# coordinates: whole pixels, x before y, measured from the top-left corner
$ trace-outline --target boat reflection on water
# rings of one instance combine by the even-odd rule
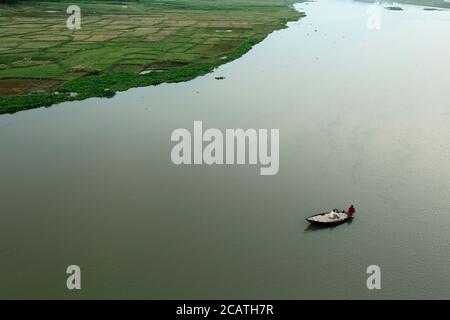
[[[354,218],[350,218],[344,222],[337,224],[324,225],[314,224],[308,224],[308,225],[304,230],[305,233],[310,232],[318,231],[322,230],[332,230],[335,228],[343,228],[346,224],[348,228],[353,222]]]

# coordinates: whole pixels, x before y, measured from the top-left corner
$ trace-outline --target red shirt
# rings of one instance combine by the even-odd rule
[[[350,214],[354,214],[355,212],[355,210],[353,206],[351,206],[350,208],[349,206],[348,213]]]

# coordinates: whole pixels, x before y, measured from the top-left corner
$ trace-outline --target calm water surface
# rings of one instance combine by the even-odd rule
[[[188,82],[127,90],[111,99],[91,99],[0,116],[0,298],[415,298],[450,298],[450,235],[450,11],[425,11],[420,7],[403,5],[404,12],[382,10],[381,30],[367,30],[367,4],[342,0],[322,0],[297,6],[309,16],[273,34],[240,59],[218,68],[215,72]],[[280,173],[275,176],[259,176],[256,166],[174,166],[170,159],[170,133],[177,128],[192,128],[193,120],[202,120],[206,128],[280,128]],[[344,207],[353,202],[358,211],[353,223],[329,229],[310,228],[303,217],[337,207]],[[65,268],[72,263],[82,267],[82,292],[65,290]],[[382,290],[375,292],[366,289],[366,268],[373,263],[382,268]],[[227,77],[220,82],[213,78],[219,76]]]

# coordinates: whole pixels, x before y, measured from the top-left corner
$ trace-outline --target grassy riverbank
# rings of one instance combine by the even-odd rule
[[[197,0],[142,0],[138,2],[78,1],[64,2],[21,2],[0,6],[0,113],[7,113],[72,100],[79,100],[91,97],[108,97],[119,91],[133,87],[153,85],[165,82],[185,81],[210,72],[219,65],[240,57],[273,31],[284,27],[288,21],[296,20],[302,15],[291,7],[294,0],[227,0],[223,1]],[[81,9],[81,30],[70,30],[65,26],[68,15],[65,8],[76,3]]]
[[[415,5],[426,6],[442,8],[446,8],[450,9],[450,2],[443,0],[397,0],[399,1],[395,1],[399,3],[411,4]]]

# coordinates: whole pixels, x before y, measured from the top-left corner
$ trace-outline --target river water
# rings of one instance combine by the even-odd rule
[[[368,4],[344,0],[324,0],[296,5],[308,16],[273,34],[241,58],[218,68],[214,73],[183,83],[131,89],[110,99],[90,99],[0,116],[0,298],[298,298],[449,298],[450,274],[450,141],[450,11],[424,11],[422,7],[403,5],[404,11],[390,11],[381,7],[381,29],[372,30],[367,28]],[[180,128],[192,129],[194,120],[202,120],[204,128],[276,128],[280,130],[280,170],[276,176],[261,176],[255,165],[175,166],[170,160],[172,130]],[[337,207],[344,208],[352,202],[358,211],[352,223],[330,228],[311,228],[304,217]],[[80,265],[82,272],[82,291],[66,290],[67,265]],[[381,269],[381,290],[367,290],[367,266],[378,265]]]

